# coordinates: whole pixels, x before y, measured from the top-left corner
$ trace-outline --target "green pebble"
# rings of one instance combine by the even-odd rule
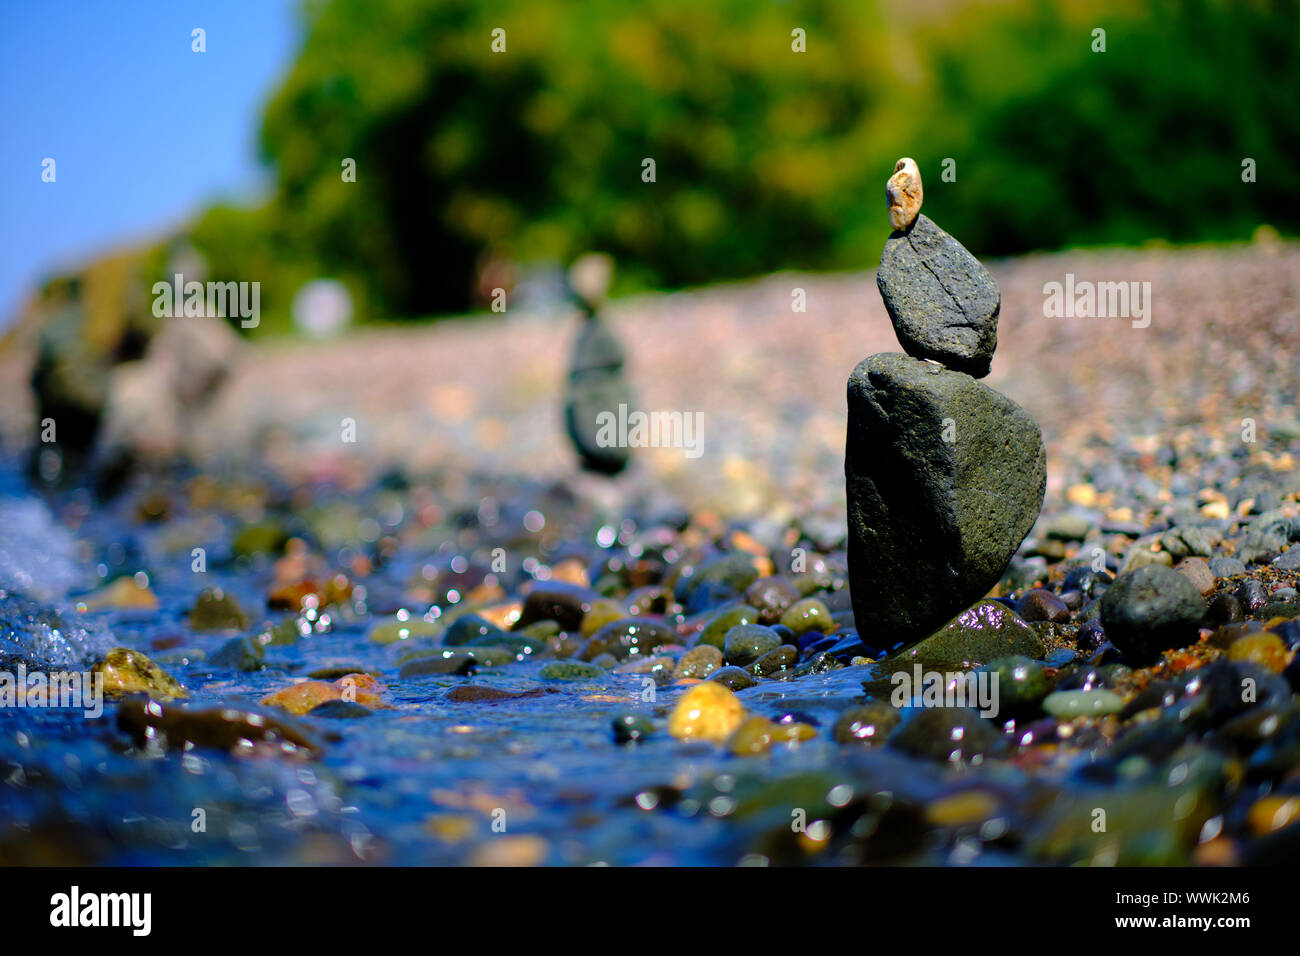
[[[603,676],[605,672],[601,667],[591,664],[574,661],[552,661],[544,665],[540,671],[540,677],[549,680],[573,681],[594,679]]]
[[[757,624],[742,624],[732,628],[727,632],[724,642],[724,654],[728,663],[739,666],[747,666],[781,645],[780,637],[770,628]]]
[[[1057,691],[1050,694],[1043,700],[1042,707],[1049,714],[1060,719],[1068,719],[1080,716],[1102,716],[1116,713],[1123,709],[1124,703],[1120,696],[1110,691],[1102,689],[1095,689],[1090,691],[1077,690]]]
[[[700,636],[697,645],[711,645],[723,651],[727,633],[733,628],[740,625],[758,623],[760,613],[754,608],[743,604],[727,606],[717,613],[705,627]]]
[[[780,623],[797,636],[810,631],[817,631],[828,633],[834,629],[834,621],[830,612],[822,601],[816,598],[804,598],[790,607],[781,618]]]

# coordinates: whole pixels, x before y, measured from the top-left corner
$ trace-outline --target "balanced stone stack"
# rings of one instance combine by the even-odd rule
[[[623,371],[625,360],[622,348],[599,314],[612,277],[612,263],[606,255],[589,254],[576,261],[570,271],[569,285],[584,314],[583,323],[572,354],[565,397],[566,428],[584,469],[600,474],[615,475],[628,465],[629,449],[622,444],[601,444],[601,413],[608,412],[618,421],[620,404],[632,407],[633,397]]]
[[[924,638],[988,592],[995,585],[1039,514],[1046,485],[1045,453],[1039,426],[1024,408],[976,379],[988,375],[996,340],[1001,291],[986,269],[955,239],[919,212],[922,198],[920,174],[912,159],[900,159],[886,189],[893,235],[886,242],[876,282],[904,352],[872,355],[857,365],[848,382],[848,428],[845,466],[848,509],[850,582],[856,626],[865,642],[889,649]]]

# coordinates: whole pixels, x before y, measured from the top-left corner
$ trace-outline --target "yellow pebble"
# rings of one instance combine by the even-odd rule
[[[929,822],[937,826],[954,827],[982,822],[993,816],[997,812],[998,802],[992,795],[983,791],[973,790],[941,798],[928,806],[926,810],[926,816]]]
[[[1234,641],[1228,649],[1227,655],[1230,660],[1247,660],[1258,664],[1276,673],[1282,671],[1287,665],[1289,656],[1284,643],[1277,635],[1266,632],[1248,634]]]
[[[1248,817],[1252,830],[1258,835],[1264,835],[1292,824],[1300,818],[1300,797],[1275,795],[1262,798],[1254,803],[1249,810]]]
[[[704,739],[720,743],[725,742],[744,720],[745,710],[741,702],[731,690],[716,682],[706,681],[691,687],[680,699],[669,717],[668,727],[671,735],[680,740]]]

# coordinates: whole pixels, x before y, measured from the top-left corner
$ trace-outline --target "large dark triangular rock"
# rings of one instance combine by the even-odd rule
[[[849,567],[856,627],[864,640],[875,646],[891,646],[925,637],[990,591],[1038,517],[1046,486],[1045,452],[1039,427],[1030,414],[1008,398],[965,374],[897,353],[872,355],[857,366],[848,382],[848,427],[845,466],[849,532]]]
[[[936,360],[948,367],[980,378],[988,374],[997,341],[997,323],[1000,307],[1000,287],[981,263],[961,244],[922,213],[907,232],[894,232],[885,243],[876,282],[900,343],[909,355]]]

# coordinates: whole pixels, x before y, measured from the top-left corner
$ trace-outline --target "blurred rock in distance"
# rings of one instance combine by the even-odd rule
[[[605,411],[617,416],[620,405],[634,406],[634,396],[624,374],[625,359],[621,344],[598,313],[605,300],[613,275],[613,258],[603,253],[589,253],[576,260],[568,272],[567,284],[570,295],[577,300],[584,313],[582,325],[571,356],[565,396],[565,420],[567,430],[583,468],[590,472],[612,476],[624,470],[629,462],[629,449],[623,445],[605,445],[600,442],[600,417]]]
[[[578,257],[569,269],[568,276],[569,285],[579,300],[593,310],[599,309],[605,304],[612,281],[614,263],[612,256],[605,253],[591,252]]]
[[[302,286],[293,299],[292,312],[294,327],[311,339],[325,339],[339,334],[347,328],[352,320],[354,311],[352,295],[347,286],[338,280],[321,278],[311,281]]]

